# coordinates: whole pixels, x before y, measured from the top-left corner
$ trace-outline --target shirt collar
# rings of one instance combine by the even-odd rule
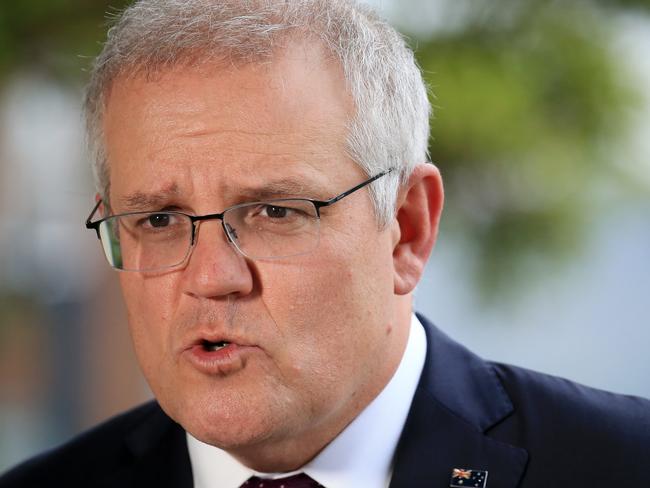
[[[388,486],[392,472],[392,459],[420,377],[426,356],[426,339],[423,327],[414,313],[411,318],[410,331],[404,354],[394,375],[377,397],[329,444],[311,461],[295,472],[304,472],[327,488],[344,488],[352,486],[363,486],[369,488],[384,488]],[[187,440],[195,488],[210,488],[218,482],[219,486],[237,488],[253,475],[268,478],[284,477],[294,473],[271,474],[255,472],[240,463],[225,451],[197,440],[188,433]]]

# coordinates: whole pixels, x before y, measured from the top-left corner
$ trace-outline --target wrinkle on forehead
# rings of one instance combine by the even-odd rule
[[[178,97],[183,87],[177,75],[189,72],[187,67],[173,66],[161,72],[153,80],[141,76],[117,78],[111,86],[111,96],[116,88],[119,92],[125,84],[136,91],[152,87],[164,88],[163,93],[173,91],[176,97],[161,96],[146,110],[150,115],[163,116],[163,120],[172,121],[172,114],[181,119],[185,130],[190,134],[201,135],[205,129],[193,116],[205,112],[232,112],[256,131],[266,119],[266,110],[247,110],[256,106],[257,93],[272,93],[274,101],[281,101],[283,110],[296,114],[294,121],[300,121],[299,131],[303,129],[309,117],[303,117],[305,108],[300,95],[315,96],[313,79],[326,70],[330,75],[327,81],[332,92],[337,94],[337,103],[327,108],[320,106],[319,110],[331,111],[337,114],[342,107],[348,118],[354,113],[354,105],[341,67],[318,42],[308,39],[297,39],[275,54],[271,63],[248,63],[243,66],[231,66],[217,63],[188,68],[190,72],[195,74],[200,78],[217,80],[223,77],[237,77],[240,88],[251,93],[251,107],[241,105],[242,99],[238,98],[229,102],[227,93],[222,92],[219,97],[196,98],[190,89],[186,97]],[[292,126],[272,126],[285,134]],[[247,127],[238,127],[244,133]],[[260,85],[261,78],[268,81]],[[213,86],[218,90],[219,83]]]
[[[324,178],[314,178],[314,175],[308,176],[304,175],[291,177],[271,177],[266,181],[251,182],[250,179],[237,182],[228,178],[228,183],[220,183],[218,188],[212,188],[211,192],[221,194],[219,200],[231,201],[230,203],[241,203],[247,201],[261,201],[280,198],[294,197],[321,200],[332,197],[334,190]],[[184,194],[182,187],[175,182],[163,184],[160,190],[137,190],[119,198],[120,208],[126,211],[144,211],[164,208],[173,202],[181,203],[192,194]]]
[[[137,77],[114,84],[105,120],[106,136],[110,141],[111,179],[116,201],[135,209],[159,207],[165,203],[198,212],[202,208],[240,203],[246,197],[260,198],[290,196],[324,199],[344,190],[340,172],[334,175],[331,169],[349,158],[346,148],[346,123],[351,113],[351,106],[341,69],[324,56],[321,47],[309,44],[295,43],[264,66],[254,64],[236,67],[217,65],[182,71],[172,68],[149,80]]]

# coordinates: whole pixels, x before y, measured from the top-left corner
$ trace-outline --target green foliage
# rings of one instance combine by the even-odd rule
[[[518,280],[526,276],[529,262],[553,264],[570,257],[580,248],[584,222],[594,202],[593,190],[604,175],[615,171],[605,149],[626,132],[628,108],[637,100],[630,83],[610,51],[611,30],[601,11],[583,2],[546,2],[530,0],[518,0],[517,15],[510,16],[508,22],[498,22],[499,8],[507,8],[510,1],[492,1],[489,11],[474,12],[463,29],[418,43],[417,55],[434,94],[435,117],[432,121],[431,157],[442,170],[447,186],[447,229],[457,231],[474,245],[477,277],[486,298],[492,298],[504,291],[517,290]]]
[[[610,6],[618,9],[623,8],[630,7],[642,10],[646,9],[650,9],[650,0],[598,0],[598,4],[599,3],[606,6]]]
[[[0,12],[0,84],[5,76],[17,69],[36,69],[58,77],[78,79],[91,58],[99,51],[101,45],[98,41],[104,38],[106,29],[105,17],[108,12],[124,6],[127,1],[89,0],[21,0],[3,2]]]

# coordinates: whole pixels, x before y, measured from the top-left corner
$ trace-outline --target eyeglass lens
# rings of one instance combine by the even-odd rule
[[[277,201],[249,203],[232,207],[225,212],[223,218],[223,228],[229,239],[241,253],[250,258],[265,259],[288,257],[308,253],[319,245],[319,215],[312,201],[283,199]],[[110,217],[100,223],[99,231],[105,254],[111,266],[120,270],[151,271],[174,267],[183,263],[191,251],[195,223],[190,216],[176,212],[151,212],[127,214]]]

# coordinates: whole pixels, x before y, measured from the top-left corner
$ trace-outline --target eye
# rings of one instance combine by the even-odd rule
[[[156,228],[165,227],[169,225],[170,221],[170,214],[152,214],[146,219],[146,223],[152,227]]]
[[[135,223],[135,227],[136,227],[144,231],[155,231],[174,228],[172,227],[177,227],[183,223],[179,216],[171,213],[159,212],[161,213],[152,213],[141,215]]]
[[[273,205],[265,205],[261,213],[265,213],[267,217],[274,219],[281,219],[286,217],[291,210],[290,208]]]

